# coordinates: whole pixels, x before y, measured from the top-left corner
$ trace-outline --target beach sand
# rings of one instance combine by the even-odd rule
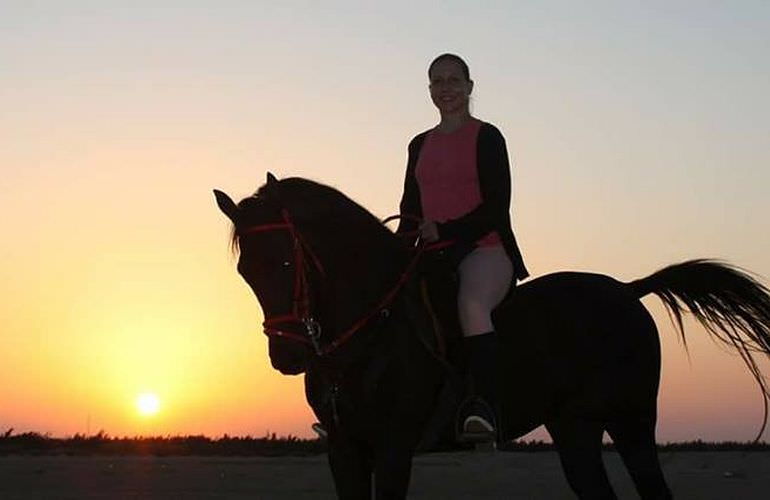
[[[325,456],[268,458],[264,457],[142,457],[2,456],[0,460],[0,499],[204,499],[208,498],[286,500],[334,499],[334,489]],[[562,474],[557,455],[553,452],[459,452],[424,455],[415,458],[409,499],[574,499]],[[667,479],[676,497],[687,499],[764,499],[770,496],[770,452],[663,452],[661,457]],[[606,451],[604,458],[612,483],[621,499],[638,498],[618,454]]]

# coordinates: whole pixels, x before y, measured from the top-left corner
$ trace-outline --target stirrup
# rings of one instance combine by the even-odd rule
[[[328,435],[328,433],[321,423],[318,422],[314,422],[311,426],[312,430],[317,434],[318,438],[323,439],[327,439]]]

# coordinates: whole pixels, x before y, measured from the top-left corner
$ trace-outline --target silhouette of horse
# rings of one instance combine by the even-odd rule
[[[275,179],[270,173],[266,184],[236,205],[226,194],[215,190],[218,205],[234,224],[232,250],[240,252],[237,270],[253,290],[263,310],[272,366],[284,374],[305,374],[306,398],[328,433],[328,457],[339,499],[371,499],[372,479],[377,499],[405,498],[410,476],[411,460],[449,371],[423,333],[430,320],[414,277],[414,251],[363,208],[333,188],[300,178]],[[652,292],[659,296],[672,314],[684,339],[681,314],[689,310],[713,336],[738,352],[760,384],[767,408],[768,391],[753,355],[770,353],[770,295],[765,287],[738,269],[714,261],[696,260],[667,267],[645,278],[627,284],[597,273],[562,272],[543,276],[517,287],[493,314],[500,337],[501,439],[513,439],[544,423],[556,445],[567,480],[579,498],[615,498],[601,459],[601,439],[605,429],[613,440],[642,498],[671,498],[656,455],[655,430],[660,365],[659,338],[653,319],[638,299]]]

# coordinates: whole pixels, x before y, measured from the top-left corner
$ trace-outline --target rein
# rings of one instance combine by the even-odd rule
[[[310,305],[310,289],[307,275],[308,261],[325,278],[325,272],[321,263],[294,224],[287,210],[281,210],[283,222],[250,226],[238,231],[239,236],[268,231],[287,230],[292,238],[295,270],[292,313],[267,317],[263,323],[263,331],[268,337],[273,336],[282,337],[311,345],[318,356],[328,355],[350,340],[362,327],[378,314],[388,316],[388,307],[411,276],[424,251],[436,250],[450,246],[453,242],[444,242],[426,245],[420,241],[416,244],[414,255],[395,283],[371,311],[366,313],[332,341],[325,345],[321,345],[321,324],[313,317]],[[299,325],[304,328],[304,335],[280,328],[292,324]],[[390,216],[382,222],[386,223],[402,216]]]

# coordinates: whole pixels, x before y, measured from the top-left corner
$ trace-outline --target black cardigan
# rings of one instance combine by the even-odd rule
[[[482,121],[477,140],[477,167],[482,200],[479,206],[461,217],[437,224],[440,240],[452,240],[471,245],[490,232],[495,230],[500,236],[505,249],[513,265],[515,280],[521,280],[529,276],[512,230],[509,212],[511,197],[511,187],[510,168],[505,140],[499,130],[491,124]],[[400,215],[422,217],[422,208],[419,188],[415,173],[416,166],[423,143],[429,131],[425,131],[413,138],[408,147],[408,159],[403,194],[400,205]],[[396,233],[403,233],[417,230],[419,224],[409,217],[401,219]]]

